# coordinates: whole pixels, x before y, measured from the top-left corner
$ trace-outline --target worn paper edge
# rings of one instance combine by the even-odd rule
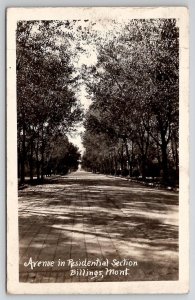
[[[53,8],[45,7],[43,8],[8,8],[7,11],[7,121],[7,292],[13,294],[130,294],[175,293],[173,294],[186,293],[189,291],[189,32],[188,8],[184,7],[114,7],[57,7]],[[65,20],[84,16],[84,18],[95,18],[99,19],[106,18],[128,19],[151,18],[175,18],[179,20],[180,36],[180,83],[179,106],[180,117],[179,124],[179,130],[180,144],[179,142],[180,176],[179,209],[179,281],[140,281],[124,282],[58,283],[23,283],[19,282],[19,271],[18,216],[17,165],[17,140],[16,115],[17,111],[16,100],[16,45],[15,36],[16,24],[18,20]]]

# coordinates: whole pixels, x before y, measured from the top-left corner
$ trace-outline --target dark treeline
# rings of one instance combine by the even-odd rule
[[[116,31],[106,37],[97,39],[97,48],[98,56],[96,65],[87,70],[83,70],[83,77],[87,76],[86,84],[88,92],[92,99],[92,103],[86,115],[85,126],[86,131],[83,137],[83,143],[86,150],[82,160],[82,165],[86,170],[108,174],[139,177],[144,180],[148,177],[156,177],[165,184],[178,184],[179,164],[178,144],[179,138],[178,134],[179,118],[179,33],[176,24],[176,20],[168,19],[151,20],[133,20],[124,26],[115,24]]]
[[[67,135],[77,122],[82,119],[82,112],[71,85],[74,80],[74,68],[70,61],[71,54],[70,47],[71,35],[67,32],[72,28],[70,22],[48,21],[26,21],[18,23],[17,30],[17,117],[18,151],[18,174],[22,184],[25,180],[25,176],[28,176],[32,182],[34,175],[39,179],[43,179],[44,175],[51,175],[51,173],[66,174],[69,170],[77,168],[77,162],[80,155],[77,148],[68,141]],[[59,41],[63,39],[63,43]],[[61,28],[65,29],[62,32]]]

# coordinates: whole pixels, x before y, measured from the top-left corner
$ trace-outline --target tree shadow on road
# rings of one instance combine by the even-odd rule
[[[60,254],[64,259],[74,256],[75,260],[81,257],[99,257],[112,259],[116,258],[121,259],[128,257],[137,261],[139,266],[130,277],[120,280],[178,280],[178,194],[169,192],[145,188],[137,184],[127,183],[120,180],[115,181],[108,179],[98,181],[92,180],[59,179],[55,180],[55,189],[53,189],[54,183],[40,188],[21,190],[19,200],[20,208],[19,219],[21,243],[20,248],[20,254],[29,246],[28,255],[39,257],[45,253],[45,258],[52,257],[56,260]],[[34,235],[29,244],[29,234]],[[46,247],[47,251],[43,252]]]

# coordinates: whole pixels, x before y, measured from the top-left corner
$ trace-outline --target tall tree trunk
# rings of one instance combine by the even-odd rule
[[[132,142],[132,149],[130,163],[130,175],[132,178],[133,174],[133,161],[134,153],[133,144],[133,140]]]
[[[30,174],[30,181],[33,182],[33,142],[31,138],[30,147],[30,155],[29,160]]]
[[[42,127],[42,140],[41,155],[41,180],[45,179],[44,178],[44,156],[45,148],[44,139],[44,135],[43,124]]]
[[[111,154],[109,155],[110,161],[110,175],[112,175],[114,167],[114,159],[112,155]]]
[[[121,151],[120,160],[121,170],[121,174],[120,175],[123,173],[124,169],[124,158],[123,149],[123,145],[122,143]]]
[[[175,144],[176,158],[175,156],[176,160],[175,159],[176,162],[176,170],[178,174],[179,172],[179,157],[178,150],[176,142]]]
[[[25,123],[23,123],[23,129],[22,142],[22,146],[21,161],[20,179],[20,183],[24,183],[25,179],[25,169],[26,153],[26,149],[25,145],[26,139]]]
[[[142,179],[145,180],[146,178],[146,155],[144,154],[142,154],[141,169],[142,167]]]
[[[117,160],[115,152],[114,154],[114,170],[115,174],[114,174],[116,177],[117,173]]]
[[[168,163],[167,150],[167,146],[166,142],[162,140],[161,148],[162,154],[162,161],[163,177],[163,181],[164,183],[168,183]]]
[[[179,178],[179,161],[178,148],[178,144],[177,139],[175,135],[173,135],[171,141],[171,148],[174,161],[175,172],[174,177],[174,181],[176,178],[176,182]]]
[[[177,173],[179,173],[179,159],[178,148],[178,144],[177,139],[178,138],[174,137],[174,141],[175,153],[175,165]]]
[[[45,179],[44,178],[44,153],[42,150],[41,157],[41,180]]]
[[[126,153],[128,163],[129,169],[129,176],[132,177],[132,164],[129,151],[126,137],[124,140],[124,141]]]
[[[39,152],[38,143],[37,141],[36,154],[36,170],[37,180],[40,180],[40,167],[39,156]]]
[[[37,180],[40,180],[40,164],[38,159],[36,162],[36,168]]]
[[[160,166],[162,162],[161,155],[161,150],[159,144],[160,143],[156,143],[157,149],[157,157],[158,163]]]

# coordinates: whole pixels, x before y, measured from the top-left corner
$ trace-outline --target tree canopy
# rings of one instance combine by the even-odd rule
[[[44,176],[45,169],[48,162],[48,156],[45,155],[52,143],[55,144],[55,140],[51,139],[51,135],[57,137],[61,134],[67,135],[67,133],[74,129],[75,124],[82,120],[82,110],[79,102],[75,94],[74,84],[75,78],[74,66],[71,61],[71,57],[70,44],[72,37],[67,29],[71,29],[72,25],[68,22],[50,21],[23,21],[18,23],[17,30],[17,91],[18,148],[19,172],[22,183],[27,169],[32,180],[34,169],[36,168],[37,179]],[[62,147],[66,147],[65,143]],[[63,32],[62,28],[66,29]]]
[[[98,51],[97,64],[89,69],[87,89],[92,99],[92,103],[87,114],[85,123],[86,131],[84,139],[86,150],[84,162],[87,168],[90,164],[89,159],[91,152],[91,140],[98,141],[98,149],[102,146],[103,150],[98,152],[95,158],[93,152],[93,163],[97,160],[99,165],[105,165],[104,161],[108,160],[113,167],[105,169],[107,173],[112,169],[112,173],[120,172],[131,175],[139,174],[144,178],[148,175],[158,175],[162,172],[164,182],[168,182],[171,170],[177,177],[178,169],[178,126],[179,76],[179,35],[175,19],[151,19],[149,20],[133,20],[124,25],[118,24],[117,29],[111,38],[105,37],[103,41],[99,42],[97,47]],[[115,147],[111,147],[109,151],[105,152],[105,142],[101,141],[103,134],[105,139],[115,140]],[[96,165],[96,169],[102,169]]]
[[[53,21],[26,21],[18,22],[17,29],[17,83],[18,125],[18,150],[19,174],[22,183],[26,174],[32,179],[35,172],[38,178],[43,177],[46,170],[51,169],[62,173],[76,166],[76,161],[79,157],[79,150],[67,140],[67,135],[74,130],[76,125],[83,120],[83,108],[79,100],[83,97],[81,90],[85,95],[85,100],[91,102],[89,109],[85,111],[83,143],[85,150],[82,160],[84,169],[96,172],[134,176],[141,176],[144,180],[147,176],[161,177],[164,183],[177,182],[179,161],[178,146],[179,138],[178,134],[179,120],[179,31],[175,19],[138,19],[122,21],[110,20],[107,28],[100,28],[95,20]],[[70,153],[72,165],[68,162],[67,158]]]

